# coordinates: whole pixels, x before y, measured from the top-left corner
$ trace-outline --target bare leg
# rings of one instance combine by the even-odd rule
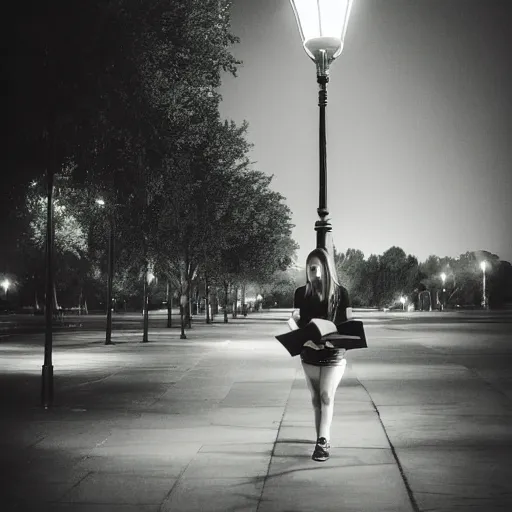
[[[320,401],[321,407],[320,422],[318,432],[318,437],[324,437],[329,443],[330,437],[330,431],[333,415],[335,393],[344,373],[346,365],[346,361],[344,358],[339,366],[328,367],[328,366],[321,367],[320,378]]]
[[[312,365],[302,362],[303,367],[307,384],[311,394],[311,397],[314,410],[315,420],[316,437],[318,440],[321,418],[320,384],[320,377],[321,367]]]

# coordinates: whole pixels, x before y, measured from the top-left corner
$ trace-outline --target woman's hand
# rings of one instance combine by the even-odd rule
[[[291,316],[287,322],[290,329],[291,330],[295,330],[299,329],[298,323],[297,323],[300,318],[299,310],[294,310]]]
[[[309,340],[302,346],[307,347],[309,347],[315,350],[320,350],[326,348],[332,349],[336,348],[332,344],[331,342],[327,341],[324,343],[320,343],[318,344],[312,341],[313,340]]]

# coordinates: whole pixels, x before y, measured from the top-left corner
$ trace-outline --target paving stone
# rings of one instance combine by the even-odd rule
[[[149,477],[145,475],[140,476],[123,474],[97,473],[91,473],[72,489],[63,496],[60,501],[69,503],[78,502],[76,503],[119,504],[139,505],[150,504],[160,504],[175,484],[176,480],[172,478]]]
[[[212,425],[218,425],[244,427],[255,427],[278,428],[280,422],[282,417],[283,411],[283,407],[224,407],[220,406],[209,414]]]
[[[365,380],[390,380],[411,381],[425,380],[429,381],[444,378],[451,381],[453,380],[466,379],[472,375],[466,367],[456,364],[437,364],[434,362],[420,364],[416,362],[407,364],[401,361],[397,361],[393,363],[386,362],[385,364],[376,362],[372,363],[358,363],[356,369],[358,378]]]
[[[235,407],[239,406],[246,407],[259,407],[284,406],[288,398],[290,390],[291,383],[284,387],[282,382],[253,382],[249,383],[245,382],[235,382],[230,391],[226,397],[222,402],[222,407]]]
[[[291,467],[287,470],[281,468],[281,472],[274,475],[271,474],[265,482],[262,498],[258,512],[290,511],[297,512],[316,512],[320,510],[327,512],[414,512],[398,469],[392,464],[386,465],[382,464],[344,467],[336,466],[334,460],[328,464],[310,461],[307,467]]]
[[[488,386],[475,378],[458,379],[456,380],[442,379],[431,381],[418,379],[404,381],[397,377],[395,380],[378,381],[368,380],[362,381],[377,406],[428,404],[472,404],[476,407],[485,406],[491,403],[499,405],[504,399]]]
[[[86,503],[57,503],[43,504],[41,509],[41,504],[35,502],[30,510],[36,510],[39,512],[116,512],[159,512],[159,505],[150,505],[142,504],[132,505],[124,503],[120,504],[106,503],[108,504]]]
[[[211,424],[211,419],[209,413],[199,414],[187,414],[189,415],[171,413],[151,412],[142,412],[139,417],[132,420],[127,426],[127,428],[132,429],[162,430],[178,428],[189,428],[207,426]]]
[[[224,444],[220,445],[216,443],[214,444],[204,444],[199,451],[201,453],[234,454],[248,454],[250,455],[255,454],[266,455],[270,456],[274,448],[274,441],[266,443],[256,443],[254,442],[242,444]]]
[[[427,446],[428,447],[398,448],[397,453],[421,509],[447,512],[452,510],[457,512],[470,511],[512,511],[512,467],[510,463],[512,456],[512,448],[477,446],[473,448],[453,447],[445,446],[438,448]]]
[[[28,508],[30,504],[34,504],[40,502],[57,501],[60,499],[78,483],[73,481],[54,483],[48,482],[42,479],[38,481],[21,479],[16,482],[9,482],[9,486],[7,486],[3,489],[1,494],[2,500],[2,510],[6,503],[14,509],[17,505],[21,511],[38,510],[37,508],[34,509]]]
[[[185,454],[183,452],[179,453],[174,452],[170,454],[164,450],[164,453],[155,453],[142,451],[137,454],[130,453],[126,454],[117,452],[113,455],[110,450],[104,455],[97,455],[89,456],[80,460],[73,469],[76,471],[81,471],[99,473],[124,474],[135,476],[145,475],[149,477],[176,478],[182,473],[194,455],[192,451]]]
[[[270,453],[266,454],[250,453],[246,451],[219,453],[220,449],[215,452],[209,452],[199,451],[187,467],[181,478],[186,480],[192,478],[197,478],[206,481],[210,479],[221,478],[251,478],[264,477],[267,473],[270,461]]]
[[[395,447],[416,446],[471,446],[478,447],[491,446],[512,447],[512,415],[501,416],[496,414],[492,415],[478,414],[462,416],[451,414],[438,413],[417,411],[415,407],[405,406],[404,407],[382,408],[380,414],[389,437]]]
[[[173,490],[169,497],[163,504],[160,512],[197,512],[201,511],[216,512],[256,512],[263,485],[263,479],[231,478],[219,478],[204,480],[191,478],[193,479],[182,479]]]

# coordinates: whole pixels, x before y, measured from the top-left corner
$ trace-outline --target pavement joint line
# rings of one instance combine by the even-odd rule
[[[184,474],[195,459],[197,455],[202,449],[203,445],[201,445],[197,452],[189,461],[185,466],[179,473],[174,483],[171,487],[169,491],[164,497],[162,501],[158,507],[158,512],[164,512],[168,508],[164,508],[169,501],[171,497],[173,492],[178,486],[181,481]]]
[[[297,377],[298,370],[296,370],[290,386],[290,390],[287,398],[285,407],[283,408],[283,412],[280,420],[272,450],[270,455],[266,473],[265,477],[263,479],[263,483],[255,512],[258,512],[262,502],[265,488],[269,475],[272,462],[275,452],[279,436],[283,423],[284,418],[287,410],[291,394],[293,390],[293,385]]]
[[[410,501],[413,508],[414,512],[422,512],[417,502],[411,487],[397,453],[395,448],[386,430],[385,426],[383,422],[378,408],[373,399],[373,398],[368,390],[360,380],[360,379],[356,377],[357,380],[368,396],[376,413],[382,428],[390,447],[392,455],[395,461],[400,473],[401,477],[403,481]]]
[[[78,481],[63,493],[60,497],[55,503],[71,503],[64,500],[65,496],[80,485],[84,480],[95,473],[94,471],[88,471],[82,478],[78,479]]]

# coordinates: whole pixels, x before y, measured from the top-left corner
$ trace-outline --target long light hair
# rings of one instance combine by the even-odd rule
[[[315,294],[318,295],[310,279],[308,270],[310,262],[313,258],[317,258],[320,262],[322,267],[322,286],[323,286],[321,302],[327,306],[327,319],[333,321],[337,310],[339,299],[339,295],[338,291],[340,287],[335,267],[331,258],[327,251],[321,248],[317,248],[310,252],[306,260],[306,282],[305,297],[313,297]]]

